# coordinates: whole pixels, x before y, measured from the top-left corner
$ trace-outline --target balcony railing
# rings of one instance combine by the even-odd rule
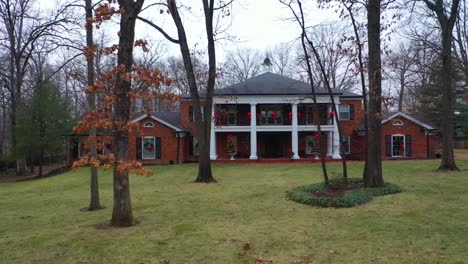
[[[255,117],[250,114],[250,105],[240,105],[236,107],[232,107],[232,104],[227,107],[222,105],[217,107],[214,114],[215,120],[215,124],[218,126],[251,126],[251,118],[255,118],[257,126],[288,126],[292,125],[292,112],[289,105],[279,106],[275,106],[276,110],[272,107],[257,106],[256,112],[257,112]],[[299,105],[297,115],[298,125],[317,125],[318,116],[310,106],[303,105]],[[333,115],[327,111],[326,105],[319,105],[319,113],[321,125],[333,125]]]

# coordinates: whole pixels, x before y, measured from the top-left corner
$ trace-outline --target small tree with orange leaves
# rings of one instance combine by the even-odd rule
[[[86,88],[85,92],[89,94],[100,93],[102,102],[101,107],[87,113],[74,129],[75,133],[86,133],[95,128],[98,132],[98,136],[90,136],[86,139],[85,146],[94,145],[98,150],[102,150],[106,144],[111,144],[113,152],[94,156],[85,155],[73,164],[74,169],[87,165],[108,169],[113,168],[114,204],[111,225],[120,227],[134,225],[135,221],[132,214],[129,187],[129,173],[132,172],[138,175],[152,175],[152,171],[144,168],[140,162],[130,160],[128,154],[129,134],[140,134],[140,124],[131,122],[132,115],[130,109],[131,103],[142,99],[147,102],[157,99],[173,100],[177,98],[175,94],[159,93],[161,85],[170,85],[170,80],[164,77],[159,70],[150,70],[135,64],[133,58],[133,47],[140,47],[147,52],[147,42],[143,40],[135,40],[135,19],[143,7],[144,0],[131,1],[127,0],[108,0],[97,8],[93,19],[87,21],[89,27],[94,25],[98,28],[101,23],[115,16],[120,16],[119,44],[101,49],[94,45],[86,47],[85,52],[86,57],[93,57],[96,53],[100,53],[109,55],[117,52],[117,66],[106,71],[91,85]],[[151,112],[150,103],[140,109],[142,114]],[[138,82],[138,90],[131,88]]]

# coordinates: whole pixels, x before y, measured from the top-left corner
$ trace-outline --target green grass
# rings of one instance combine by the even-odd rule
[[[468,161],[458,161],[462,173],[444,174],[432,173],[439,161],[396,161],[384,163],[385,179],[405,189],[403,193],[374,198],[369,204],[347,209],[317,208],[286,200],[286,191],[298,186],[321,182],[320,165],[282,165],[255,166],[241,165],[215,165],[213,169],[219,184],[193,184],[197,164],[152,167],[157,175],[150,177],[131,177],[132,204],[135,217],[142,222],[138,226],[121,229],[96,229],[95,225],[110,220],[112,204],[112,181],[108,171],[100,178],[102,203],[108,208],[97,212],[79,212],[88,202],[88,170],[84,169],[41,180],[0,185],[0,263],[159,263],[164,258],[172,263],[255,263],[255,259],[262,257],[275,263],[298,263],[306,258],[316,263],[449,263],[468,262]],[[362,170],[362,164],[350,164],[350,177],[359,177]],[[331,175],[339,175],[340,165],[330,165]],[[243,243],[251,241],[251,249],[241,255]]]

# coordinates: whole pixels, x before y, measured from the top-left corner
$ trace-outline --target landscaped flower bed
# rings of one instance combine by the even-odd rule
[[[326,188],[324,183],[315,184],[297,187],[287,192],[288,198],[299,203],[315,206],[324,207],[351,207],[369,202],[374,197],[397,193],[401,192],[403,190],[398,186],[391,183],[385,183],[384,187],[372,188],[363,188],[362,179],[358,178],[351,178],[346,186],[342,184],[341,180],[331,180],[329,186]]]

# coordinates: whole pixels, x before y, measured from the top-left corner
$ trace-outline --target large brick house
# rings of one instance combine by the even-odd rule
[[[315,113],[309,84],[268,72],[245,81],[216,91],[213,102],[210,156],[212,160],[225,160],[229,158],[226,150],[228,137],[234,142],[237,150],[236,159],[254,160],[263,159],[318,159],[318,137],[326,138],[325,148],[327,157],[331,159],[340,159],[338,129],[334,121],[331,105],[331,98],[325,89],[319,87],[316,91],[319,112]],[[198,157],[198,147],[194,124],[194,117],[190,98],[185,98],[180,105],[180,112],[157,113],[138,117],[132,122],[142,122],[142,137],[130,136],[129,156],[148,164],[163,164],[196,161]],[[397,112],[382,120],[382,141],[384,145],[382,154],[386,159],[417,158],[431,158],[438,145],[437,130],[428,122],[418,116]],[[333,97],[337,105],[347,159],[363,160],[365,146],[363,126],[362,96],[347,91],[333,90]],[[321,135],[317,131],[317,115],[321,117]]]

